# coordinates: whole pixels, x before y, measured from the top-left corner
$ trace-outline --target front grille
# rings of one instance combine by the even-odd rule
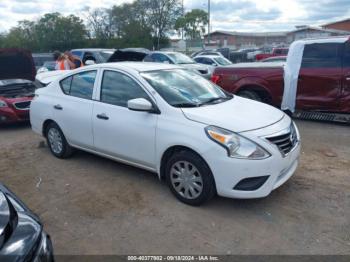
[[[31,101],[23,101],[25,102],[20,102],[14,103],[15,108],[19,110],[28,110],[30,106]]]
[[[277,146],[281,153],[285,156],[290,152],[291,152],[293,148],[294,148],[298,141],[298,140],[295,128],[294,129],[293,123],[288,130],[287,129],[286,133],[276,136],[270,137],[266,137],[266,139]]]

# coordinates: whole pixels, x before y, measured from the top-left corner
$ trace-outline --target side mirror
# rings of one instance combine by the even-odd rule
[[[135,111],[139,111],[148,112],[152,111],[154,109],[152,104],[147,100],[143,98],[135,98],[137,99],[132,99],[127,102],[128,109]]]
[[[213,66],[217,66],[217,64],[215,63],[210,64]]]
[[[165,64],[170,64],[170,62],[166,60],[162,62]]]
[[[86,64],[87,66],[90,65],[94,65],[95,63],[95,61],[93,60],[86,60],[85,62],[85,66]]]

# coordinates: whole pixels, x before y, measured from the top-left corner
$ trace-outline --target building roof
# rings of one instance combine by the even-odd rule
[[[287,31],[273,32],[258,32],[260,33],[252,32],[245,32],[229,31],[217,30],[212,32],[211,31],[210,35],[215,34],[223,34],[237,36],[241,36],[260,37],[268,37],[266,36],[275,37],[281,37],[286,36],[288,32]],[[207,36],[209,34],[207,34],[203,36]]]
[[[289,33],[293,33],[302,31],[307,30],[312,30],[326,32],[340,34],[349,34],[349,31],[340,30],[336,29],[329,29],[317,27],[307,26],[299,28],[298,28],[294,30],[289,32]]]
[[[333,25],[339,23],[346,22],[350,22],[350,18],[346,18],[348,19],[345,19],[329,23],[322,25],[322,27],[327,27],[325,26]]]

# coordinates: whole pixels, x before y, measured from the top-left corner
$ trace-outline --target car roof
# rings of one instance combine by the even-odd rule
[[[116,62],[114,63],[105,63],[93,65],[89,66],[89,68],[112,68],[119,69],[134,70],[140,72],[154,71],[158,70],[179,69],[183,69],[182,67],[174,65],[161,63],[147,62]]]
[[[181,52],[171,51],[152,51],[151,54],[159,53],[162,54],[176,54],[178,53],[183,54]]]
[[[316,38],[305,39],[294,41],[296,42],[300,42],[305,44],[320,43],[339,43],[343,42],[350,41],[350,36],[334,36],[336,37],[332,37]]]
[[[114,51],[117,49],[111,49],[113,48],[107,49],[109,48],[81,48],[77,49],[72,49],[71,52],[74,51]]]
[[[198,56],[193,57],[196,58],[209,58],[213,59],[218,58],[224,58],[222,56],[218,55],[200,55]]]

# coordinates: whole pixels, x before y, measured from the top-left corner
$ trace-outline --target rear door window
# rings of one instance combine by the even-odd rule
[[[324,43],[320,44],[313,44],[305,45],[303,56],[302,64],[302,68],[336,68],[341,67],[341,44],[337,43]]]

